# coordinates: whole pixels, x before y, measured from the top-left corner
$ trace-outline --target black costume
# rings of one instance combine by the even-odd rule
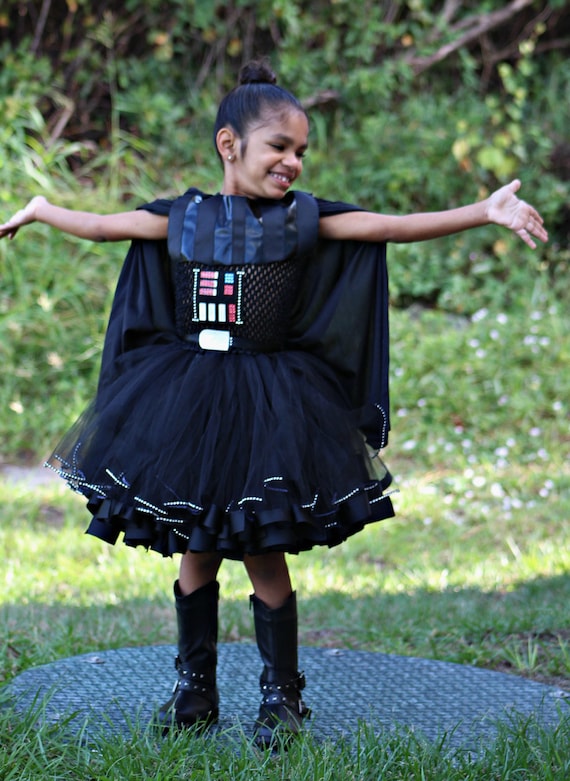
[[[174,201],[159,200],[142,208],[169,216],[168,241],[135,241],[130,248],[117,287],[105,343],[97,396],[47,462],[76,490],[85,495],[93,518],[87,531],[112,544],[123,531],[125,544],[146,546],[166,555],[187,551],[217,551],[228,558],[271,551],[299,552],[318,544],[336,545],[371,522],[394,515],[390,498],[383,493],[392,479],[375,452],[386,444],[388,431],[388,301],[385,244],[319,240],[318,217],[357,210],[354,206],[317,200],[304,193],[290,193],[281,201],[251,201],[239,196],[209,196],[193,189]]]

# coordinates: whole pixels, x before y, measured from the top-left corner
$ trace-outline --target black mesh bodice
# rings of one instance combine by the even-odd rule
[[[177,330],[181,337],[197,333],[206,328],[228,330],[233,337],[240,337],[257,343],[262,347],[266,345],[276,346],[282,343],[286,336],[302,270],[302,264],[297,257],[283,261],[257,264],[231,265],[205,265],[187,261],[178,261],[175,270],[175,306]]]

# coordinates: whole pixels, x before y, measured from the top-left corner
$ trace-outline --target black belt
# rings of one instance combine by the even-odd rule
[[[210,351],[226,352],[233,351],[240,351],[258,353],[263,353],[274,352],[282,349],[282,344],[274,342],[261,342],[233,335],[228,330],[214,329],[204,329],[197,333],[187,334],[183,337],[185,341],[198,346],[201,350]]]

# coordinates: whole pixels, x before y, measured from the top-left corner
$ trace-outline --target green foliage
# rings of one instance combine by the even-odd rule
[[[340,105],[333,122],[317,115],[314,119],[315,148],[310,148],[307,169],[312,190],[355,201],[370,208],[391,213],[438,210],[481,198],[512,178],[520,177],[524,186],[520,196],[538,204],[550,233],[550,245],[532,254],[516,237],[488,229],[429,243],[390,248],[392,299],[402,306],[417,301],[455,311],[471,312],[483,306],[509,307],[523,303],[534,289],[552,288],[565,298],[569,265],[570,146],[566,142],[570,115],[570,68],[561,64],[544,79],[536,60],[534,47],[529,44],[516,67],[505,64],[500,68],[504,85],[500,91],[481,97],[463,89],[449,94],[436,82],[427,94],[413,91],[393,109],[358,115],[356,127],[351,113]]]
[[[444,4],[453,16],[443,25],[441,4],[430,0],[383,4],[366,2],[356,14],[353,3],[264,0],[256,5],[171,2],[126,3],[120,13],[109,3],[52,1],[48,17],[43,19],[39,1],[7,0],[11,15],[0,19],[0,37],[10,30],[20,45],[1,44],[0,113],[5,120],[0,129],[0,205],[4,216],[15,210],[32,194],[41,192],[60,204],[109,211],[176,194],[193,184],[214,192],[219,187],[220,165],[212,151],[211,128],[220,94],[233,84],[237,66],[251,55],[270,50],[283,83],[292,87],[309,106],[313,135],[301,186],[323,197],[343,199],[389,213],[437,210],[478,199],[515,175],[523,180],[522,196],[535,203],[543,214],[551,237],[549,244],[532,253],[517,238],[491,227],[424,244],[390,246],[391,298],[397,307],[419,304],[469,316],[485,307],[495,312],[526,311],[541,301],[544,292],[565,307],[568,294],[570,199],[570,66],[553,44],[553,23],[565,30],[564,4],[552,5],[550,17],[530,8],[514,25],[495,28],[484,52],[471,40],[447,59],[425,70],[425,59],[458,39],[459,31],[505,6],[499,2]],[[91,394],[109,301],[125,248],[83,244],[41,229],[22,230],[14,243],[0,242],[0,353],[6,369],[0,403],[12,413],[4,442],[10,453],[43,450],[44,442],[29,443],[37,426],[30,409],[46,419],[45,442],[52,442],[52,430],[62,428],[61,409],[71,416]],[[497,46],[504,55],[487,62]]]
[[[181,109],[189,122],[204,108],[199,96],[205,91],[214,104],[235,83],[236,70],[245,60],[270,53],[282,77],[299,95],[319,105],[322,92],[334,91],[365,115],[392,106],[391,99],[433,85],[432,68],[439,83],[452,93],[463,85],[483,91],[496,82],[501,63],[518,61],[521,47],[534,44],[537,54],[543,49],[551,54],[536,58],[535,70],[549,74],[552,57],[564,57],[564,32],[570,25],[567,5],[538,2],[532,8],[515,8],[506,14],[500,1],[442,3],[436,0],[377,3],[367,0],[356,9],[350,0],[327,2],[310,0],[262,0],[254,5],[236,0],[221,2],[151,0],[143,5],[129,1],[118,10],[112,0],[74,2],[51,0],[47,16],[40,0],[5,0],[6,14],[0,18],[0,39],[16,44],[23,57],[44,58],[51,62],[58,95],[47,93],[42,105],[43,112],[68,137],[102,138],[111,131],[111,107],[117,86],[124,92],[147,86],[136,113],[152,115],[148,102],[162,109],[164,127],[179,119]],[[150,96],[158,83],[167,103]],[[139,125],[135,116],[127,118],[131,130]]]
[[[5,367],[10,367],[0,391],[0,404],[10,419],[10,433],[4,429],[3,449],[23,457],[45,446],[45,434],[52,440],[61,432],[61,420],[78,414],[86,399],[94,390],[103,330],[102,321],[110,300],[110,292],[120,266],[119,246],[111,252],[77,242],[64,242],[44,231],[30,237],[26,255],[22,255],[14,243],[5,254],[2,264],[2,286],[0,298],[0,359]],[[33,419],[41,423],[42,434],[33,433],[30,428]]]

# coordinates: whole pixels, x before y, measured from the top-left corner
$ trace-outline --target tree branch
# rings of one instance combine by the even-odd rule
[[[36,27],[34,31],[34,36],[31,47],[31,51],[34,55],[38,52],[41,40],[48,17],[52,0],[43,0],[39,17]]]
[[[51,149],[55,142],[62,136],[65,129],[75,111],[76,107],[74,101],[70,99],[65,100],[61,95],[64,104],[60,107],[55,116],[56,120],[50,132],[50,135],[45,145],[47,149]]]
[[[457,11],[458,11],[462,4],[462,0],[445,0],[444,6],[441,15],[441,19],[444,24],[450,24]]]
[[[434,65],[442,61],[460,49],[476,40],[482,35],[506,23],[524,9],[533,4],[534,0],[513,0],[509,5],[502,9],[486,14],[470,17],[460,22],[450,29],[456,34],[460,29],[465,31],[462,35],[443,45],[435,52],[426,56],[417,56],[410,54],[403,58],[412,68],[416,76]]]
[[[323,90],[303,99],[302,104],[304,109],[308,110],[317,106],[322,107],[327,107],[336,106],[340,100],[340,93],[335,90]]]

